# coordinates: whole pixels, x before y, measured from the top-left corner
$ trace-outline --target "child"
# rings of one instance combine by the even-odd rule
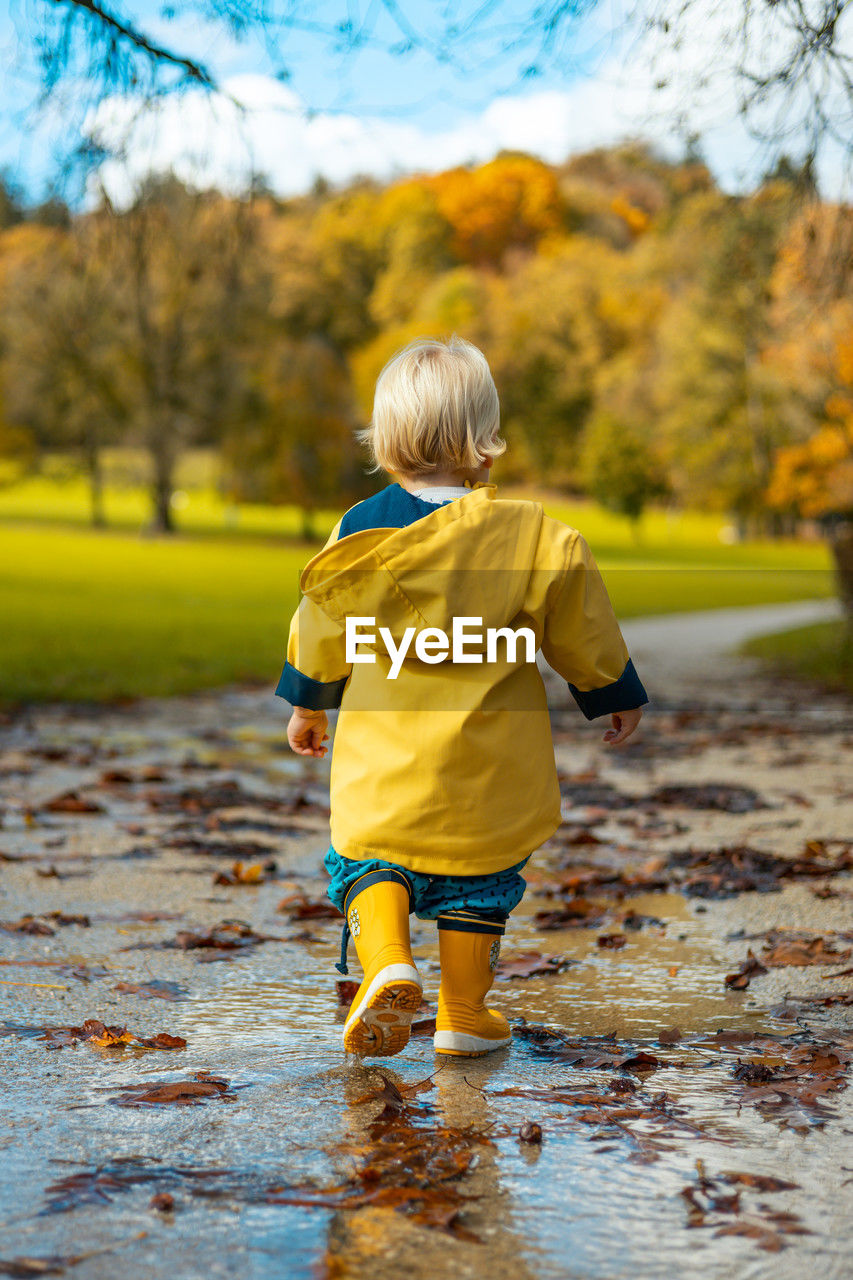
[[[342,972],[351,935],[365,976],[348,1014],[343,1035],[346,1052],[388,1056],[404,1048],[423,987],[410,950],[409,914],[438,921],[441,977],[434,1047],[439,1053],[473,1057],[510,1044],[511,1028],[503,1016],[485,1007],[508,915],[524,894],[521,867],[561,823],[560,798],[543,681],[533,659],[537,649],[564,679],[586,717],[612,716],[604,741],[622,744],[636,728],[648,698],[630,660],[599,572],[583,538],[532,501],[501,498],[488,480],[493,461],[501,452],[498,397],[486,360],[477,347],[455,338],[413,342],[391,360],[378,379],[371,425],[362,433],[376,465],[397,481],[349,510],[301,575],[302,600],[291,627],[286,663],[276,692],[294,705],[287,740],[298,755],[324,756],[328,709],[339,707],[331,774],[330,899],[345,915]]]

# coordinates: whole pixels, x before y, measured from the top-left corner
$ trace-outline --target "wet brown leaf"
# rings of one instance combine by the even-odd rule
[[[240,920],[224,920],[203,932],[179,931],[174,939],[157,942],[136,943],[121,949],[125,951],[144,949],[153,950],[167,949],[198,950],[206,953],[199,959],[226,959],[236,952],[245,950],[268,941],[286,941],[278,936],[256,933],[248,923]]]
[[[115,1105],[134,1108],[168,1105],[201,1105],[207,1100],[234,1101],[237,1095],[229,1090],[229,1083],[227,1079],[215,1077],[206,1072],[197,1072],[191,1079],[180,1080],[164,1084],[156,1081],[142,1082],[125,1086],[122,1092],[109,1101]]]
[[[782,1211],[774,1211],[762,1203],[747,1214],[743,1211],[740,1190],[732,1193],[726,1187],[731,1184],[768,1193],[796,1188],[798,1185],[762,1175],[726,1173],[713,1177],[706,1175],[702,1160],[697,1160],[697,1181],[683,1188],[681,1194],[688,1207],[688,1228],[711,1228],[715,1237],[730,1235],[754,1239],[762,1249],[768,1252],[778,1252],[787,1245],[786,1236],[810,1234],[794,1214]]]
[[[331,1187],[268,1187],[267,1202],[352,1211],[367,1207],[404,1213],[410,1220],[428,1228],[445,1232],[456,1238],[479,1242],[458,1216],[470,1202],[457,1185],[471,1167],[478,1146],[493,1144],[487,1134],[472,1128],[464,1129],[434,1124],[430,1104],[418,1102],[414,1095],[433,1088],[432,1077],[409,1086],[401,1085],[380,1072],[380,1081],[354,1105],[382,1102],[382,1111],[366,1124],[367,1141],[357,1139],[338,1150],[350,1171],[343,1182]]]
[[[42,936],[51,936],[55,933],[55,929],[42,919],[30,916],[25,916],[16,921],[0,921],[0,930],[7,932],[14,932]]]
[[[836,1005],[844,1007],[853,1006],[853,989],[847,991],[834,993],[820,993],[810,996],[786,996],[784,1002],[771,1008],[768,1012],[774,1017],[790,1021],[794,1021],[802,1015],[804,1009],[808,1008],[829,1007]],[[826,977],[838,976],[830,974]]]
[[[41,1028],[40,1038],[46,1041],[48,1049],[56,1049],[75,1046],[83,1041],[100,1048],[114,1048],[129,1045],[150,1049],[169,1050],[186,1048],[186,1040],[163,1032],[151,1037],[142,1037],[129,1031],[123,1026],[108,1026],[96,1019],[88,1019],[81,1026],[49,1027]]]
[[[728,1171],[723,1171],[718,1175],[720,1179],[730,1183],[745,1185],[763,1192],[799,1189],[801,1185],[768,1175]]]
[[[735,1052],[738,1056],[731,1076],[741,1084],[740,1103],[754,1103],[765,1118],[773,1118],[798,1132],[805,1132],[816,1125],[822,1125],[831,1113],[824,1102],[846,1086],[846,1074],[853,1057],[853,1034],[846,1032],[837,1033],[834,1040],[818,1039],[805,1032],[786,1037],[749,1032],[725,1031],[693,1042],[698,1045],[718,1048],[724,1052]]]
[[[82,814],[105,813],[105,808],[94,800],[81,797],[77,791],[70,790],[50,800],[44,805],[44,809],[49,812],[73,814]]]
[[[318,919],[329,919],[342,920],[343,916],[327,899],[311,900],[301,893],[294,893],[285,897],[277,904],[276,911],[281,913],[293,920]]]
[[[348,1008],[354,999],[359,989],[360,984],[352,980],[340,978],[336,980],[336,984],[337,1002],[340,1007]]]
[[[537,1052],[570,1065],[583,1068],[621,1068],[627,1070],[642,1071],[653,1070],[665,1064],[653,1054],[629,1042],[618,1041],[615,1036],[593,1037],[572,1037],[560,1031],[537,1024],[524,1023],[514,1028],[514,1036],[529,1043]]]
[[[751,978],[768,972],[767,968],[754,954],[751,949],[748,949],[747,958],[743,961],[739,970],[725,977],[725,985],[731,989],[740,990],[748,988]]]
[[[769,967],[792,966],[806,966],[816,964],[834,964],[848,959],[853,952],[850,947],[839,951],[833,944],[833,935],[817,936],[807,936],[788,934],[783,931],[772,931],[767,937],[760,960]]]
[[[135,994],[145,998],[157,998],[174,1001],[184,998],[188,993],[186,988],[177,983],[163,980],[152,979],[145,983],[139,984],[125,981],[117,983],[113,990],[125,994]]]
[[[230,870],[217,873],[213,881],[215,885],[257,885],[275,878],[277,870],[277,865],[274,859],[268,859],[263,862],[248,863],[238,860],[234,862]]]
[[[673,784],[660,787],[646,798],[646,803],[665,806],[674,806],[702,810],[708,809],[740,814],[770,807],[752,788],[722,783],[718,784]]]
[[[0,921],[0,931],[20,933],[42,936],[52,936],[55,932],[57,927],[75,925],[88,928],[92,922],[87,915],[68,915],[60,911],[44,912],[37,916],[27,915],[16,921]]]
[[[586,928],[595,928],[601,925],[605,917],[607,909],[605,904],[594,902],[581,897],[571,899],[564,905],[554,910],[537,912],[533,918],[534,926],[538,929],[545,931],[575,927]]]
[[[546,955],[536,950],[532,950],[501,958],[496,971],[496,977],[507,979],[527,979],[533,977],[563,972],[577,962],[564,956],[554,955]]]

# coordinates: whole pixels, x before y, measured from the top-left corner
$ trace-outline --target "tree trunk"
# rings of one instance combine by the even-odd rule
[[[310,542],[315,540],[316,536],[314,526],[314,514],[313,509],[306,507],[301,508],[302,526],[302,534],[303,540]]]
[[[100,528],[106,527],[106,519],[104,506],[103,475],[97,447],[87,447],[85,456],[90,488],[90,503],[91,523],[93,527]]]
[[[173,465],[170,458],[154,455],[154,475],[152,497],[154,511],[151,528],[154,533],[174,533],[174,525],[171,503],[173,485],[172,480]]]
[[[853,523],[846,522],[833,531],[830,542],[834,557],[839,594],[846,616],[848,627],[853,630]]]

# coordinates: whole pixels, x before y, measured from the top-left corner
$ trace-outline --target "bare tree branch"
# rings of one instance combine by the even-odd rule
[[[216,88],[213,77],[201,64],[153,42],[138,28],[124,21],[96,0],[45,0],[66,13],[66,29],[63,35],[63,54],[58,61],[66,66],[72,37],[71,25],[78,16],[84,15],[97,33],[97,39],[105,46],[107,59],[117,59],[122,45],[137,51],[154,64],[164,64],[178,69],[187,78],[209,89]]]

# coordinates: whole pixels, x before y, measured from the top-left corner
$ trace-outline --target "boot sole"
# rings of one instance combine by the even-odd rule
[[[409,1042],[411,1023],[422,999],[422,989],[418,972],[412,966],[398,964],[385,967],[372,981],[365,996],[346,1022],[343,1033],[345,1052],[362,1056],[392,1056],[400,1052]]]
[[[504,1048],[510,1045],[512,1040],[511,1035],[497,1040],[493,1040],[468,1034],[449,1031],[437,1031],[434,1036],[434,1049],[438,1053],[456,1056],[483,1056],[491,1051]]]

